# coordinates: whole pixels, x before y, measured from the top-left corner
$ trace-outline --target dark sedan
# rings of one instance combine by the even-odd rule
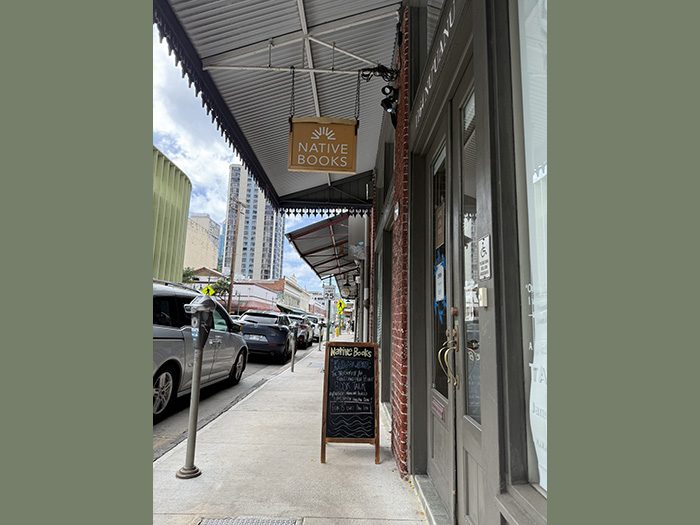
[[[294,336],[290,321],[286,315],[278,312],[254,311],[248,311],[239,318],[236,322],[241,325],[242,329],[241,333],[245,340],[250,353],[266,355],[276,357],[283,363],[291,356],[292,346],[294,342]]]

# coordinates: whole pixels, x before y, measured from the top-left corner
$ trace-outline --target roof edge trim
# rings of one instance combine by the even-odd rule
[[[280,200],[266,173],[235,119],[228,109],[210,75],[202,67],[202,63],[193,45],[189,39],[167,0],[153,0],[153,21],[158,27],[161,37],[167,40],[170,53],[175,52],[176,65],[180,64],[183,74],[188,76],[190,86],[194,83],[196,96],[201,93],[202,105],[206,106],[207,112],[212,114],[212,123],[216,123],[218,129],[224,138],[240,157],[246,168],[254,177],[270,203],[278,210],[280,209]]]

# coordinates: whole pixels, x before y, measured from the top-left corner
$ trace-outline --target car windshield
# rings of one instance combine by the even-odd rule
[[[253,322],[261,324],[276,324],[278,317],[273,315],[257,314],[245,314],[240,318],[240,322],[241,321]]]

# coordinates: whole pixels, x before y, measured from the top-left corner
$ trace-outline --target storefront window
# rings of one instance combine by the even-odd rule
[[[518,0],[523,118],[524,129],[525,177],[530,275],[524,282],[526,299],[525,310],[529,317],[528,330],[532,333],[525,333],[525,361],[530,367],[525,373],[528,396],[528,417],[531,445],[535,452],[530,473],[530,481],[537,482],[542,489],[547,491],[547,178],[547,0]]]
[[[433,385],[435,389],[447,398],[448,394],[448,381],[446,371],[440,359],[447,340],[446,332],[447,326],[446,266],[445,253],[445,237],[446,179],[445,150],[443,149],[439,154],[432,166],[433,184],[433,235],[432,239],[433,267],[432,292],[433,302]]]
[[[466,356],[466,413],[480,424],[481,420],[480,360],[478,288],[478,269],[476,219],[476,144],[475,121],[475,102],[473,94],[461,110],[461,176],[462,198],[462,235],[464,296],[464,321],[463,325]]]

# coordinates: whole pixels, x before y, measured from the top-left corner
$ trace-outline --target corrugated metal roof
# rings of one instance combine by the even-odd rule
[[[203,0],[154,0],[154,20],[183,64],[183,69],[203,94],[204,103],[224,135],[235,148],[272,203],[278,208],[281,197],[354,176],[341,174],[287,172],[287,165],[292,74],[288,71],[289,67],[324,69],[354,71],[373,66],[346,54],[342,50],[373,63],[391,67],[395,49],[398,15],[401,2],[394,0]],[[294,116],[315,116],[354,119],[358,76],[326,73],[313,74],[321,115],[317,115],[310,73],[296,71],[295,76]],[[361,82],[358,138],[357,173],[369,172],[374,168],[383,114],[380,104],[384,80],[375,76],[370,82]],[[221,66],[285,67],[286,71],[256,71],[215,69]],[[336,51],[310,39],[305,42],[303,30],[305,26],[312,37],[336,47]],[[305,52],[310,47],[310,58]]]
[[[358,265],[350,253],[350,239],[349,224],[350,216],[346,214],[341,214],[317,222],[286,234],[289,241],[303,259],[322,280],[328,277],[351,276],[359,275]]]

